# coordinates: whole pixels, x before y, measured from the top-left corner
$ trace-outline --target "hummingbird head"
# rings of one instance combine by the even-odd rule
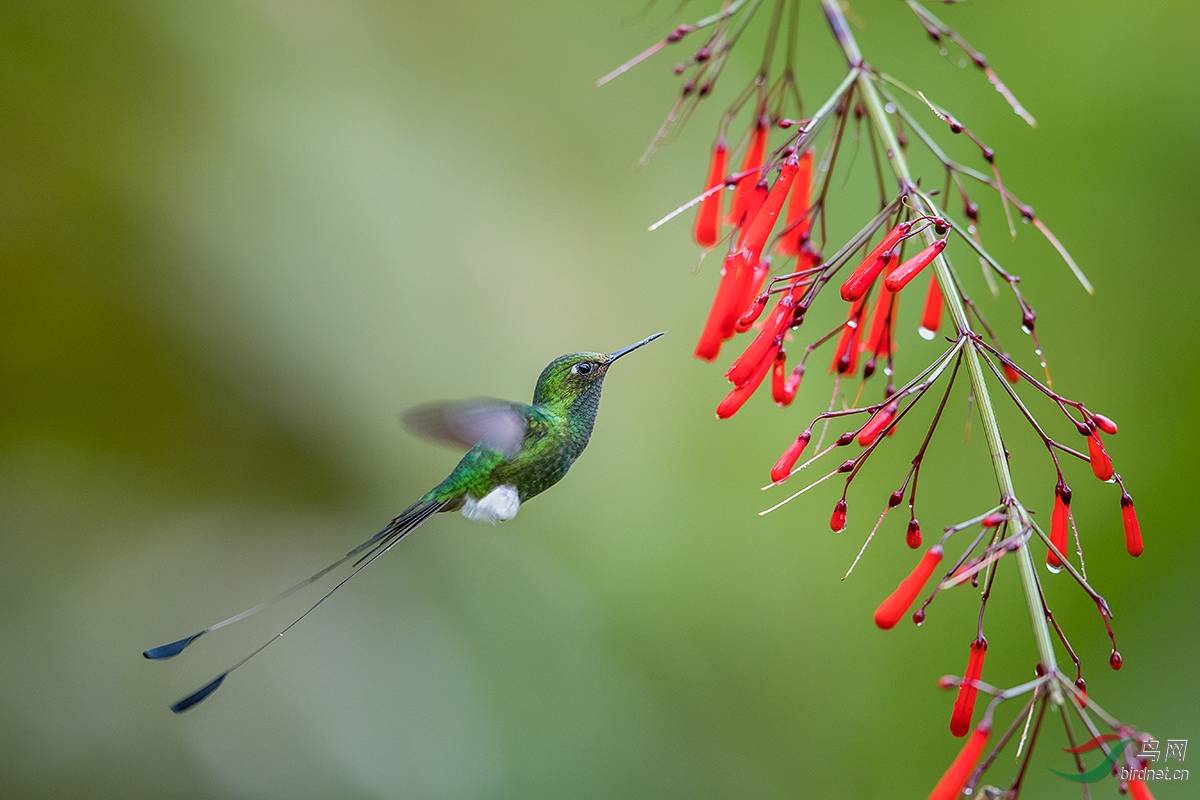
[[[537,382],[533,400],[534,404],[569,408],[580,402],[589,407],[593,414],[598,402],[603,380],[609,367],[619,358],[663,335],[659,333],[612,353],[580,352],[564,355],[551,362],[542,372]]]

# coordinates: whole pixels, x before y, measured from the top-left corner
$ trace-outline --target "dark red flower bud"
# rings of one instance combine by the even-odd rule
[[[898,292],[937,257],[945,249],[947,239],[939,239],[894,269],[887,275],[884,284],[889,291]]]
[[[786,479],[790,474],[791,470],[803,453],[811,438],[811,432],[807,430],[800,434],[797,438],[784,452],[772,468],[770,475],[772,483],[777,483]]]
[[[839,500],[831,516],[830,523],[830,527],[835,533],[839,533],[843,531],[846,525],[847,509],[847,505],[845,500]]]
[[[980,758],[989,738],[991,729],[991,718],[985,717],[976,727],[967,741],[929,796],[929,800],[954,800],[959,797]]]
[[[897,589],[882,602],[875,611],[874,620],[878,627],[886,630],[892,628],[910,607],[941,560],[943,555],[942,547],[938,544],[927,550],[911,573],[901,581]]]
[[[1113,650],[1110,656],[1109,663],[1111,668],[1115,670],[1119,670],[1123,664],[1123,660],[1119,652],[1115,650]]]
[[[971,643],[968,664],[953,710],[950,725],[951,734],[960,738],[966,735],[970,728],[977,692],[977,687],[974,682],[980,679],[987,648],[987,640],[981,636]]]
[[[906,543],[910,548],[915,549],[920,548],[922,541],[921,531],[918,519],[912,518],[908,524],[906,535]]]
[[[1082,695],[1082,698],[1077,698],[1080,702],[1081,706],[1086,707],[1086,699],[1087,695],[1086,682],[1081,676],[1075,680],[1074,685]]]
[[[1098,433],[1093,432],[1088,437],[1089,462],[1096,477],[1103,481],[1108,482],[1112,479],[1114,471],[1111,460],[1102,444]]]
[[[697,243],[703,247],[711,247],[716,244],[719,238],[720,216],[723,191],[718,190],[709,194],[700,202],[694,228],[694,237]],[[705,187],[706,191],[711,190],[723,183],[726,174],[728,153],[726,141],[721,137],[716,141],[711,155],[709,171]]]
[[[1110,435],[1115,435],[1118,430],[1116,423],[1110,419],[1102,415],[1097,414],[1092,417],[1100,431]]]
[[[1121,500],[1122,515],[1125,533],[1127,550],[1130,555],[1136,557],[1143,553],[1143,542],[1140,530],[1140,526],[1132,498],[1128,493],[1123,493]]]
[[[903,501],[903,490],[901,489],[892,493],[889,497],[888,504],[888,508],[894,508],[900,505]]]
[[[984,517],[980,523],[983,528],[995,528],[1002,524],[1007,518],[1004,514],[998,513],[992,513]]]

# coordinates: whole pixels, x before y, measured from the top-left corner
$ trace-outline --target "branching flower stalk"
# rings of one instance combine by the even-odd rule
[[[1135,771],[1141,763],[1134,747],[1148,738],[1100,709],[1086,693],[1082,663],[1048,604],[1032,550],[1044,542],[1049,574],[1066,573],[1096,605],[1112,645],[1110,667],[1121,667],[1108,604],[1086,576],[1063,460],[1087,461],[1097,479],[1118,485],[1127,551],[1137,557],[1144,548],[1133,502],[1100,437],[1117,433],[1116,423],[1054,390],[1035,328],[1036,313],[1019,289],[1020,277],[1004,268],[984,247],[972,184],[996,193],[1012,236],[1014,211],[1047,239],[1089,293],[1093,290],[1075,261],[1042,220],[1003,181],[994,150],[952,113],[865,61],[838,0],[819,0],[825,23],[844,55],[848,72],[824,102],[807,117],[793,62],[801,16],[799,0],[725,0],[718,11],[694,23],[677,26],[668,36],[597,82],[604,83],[671,45],[703,30],[708,39],[674,70],[684,81],[672,109],[648,148],[643,160],[712,93],[730,57],[758,11],[770,13],[761,66],[720,119],[703,192],[651,226],[651,230],[695,208],[693,236],[706,252],[725,251],[716,294],[696,348],[696,357],[714,362],[725,342],[745,334],[751,341],[725,372],[733,388],[717,408],[718,418],[731,417],[765,384],[779,407],[792,405],[814,351],[832,342],[833,393],[827,410],[815,417],[783,452],[770,471],[771,489],[855,441],[863,450],[763,512],[771,513],[825,482],[844,475],[844,486],[829,521],[835,533],[847,528],[849,488],[873,454],[937,385],[940,397],[925,435],[900,485],[889,497],[845,576],[849,576],[892,509],[908,504],[907,545],[915,551],[924,544],[916,507],[921,466],[955,384],[965,379],[969,402],[981,426],[999,493],[986,510],[947,528],[875,612],[876,625],[888,630],[907,614],[945,560],[952,562],[911,616],[919,626],[937,594],[969,583],[980,590],[980,610],[963,677],[945,676],[940,685],[958,690],[949,728],[967,742],[929,797],[948,799],[988,788],[989,796],[1018,797],[1048,710],[1061,719],[1079,777],[1087,777],[1072,719],[1082,724],[1092,746]],[[1015,562],[1030,619],[1036,653],[1035,680],[1001,690],[981,680],[988,646],[983,624],[996,573],[1004,562]],[[1056,475],[1052,512],[1036,520],[1017,493],[988,378],[1001,387],[1044,446]],[[827,228],[834,174],[848,134],[870,156],[879,195],[879,211],[845,242],[831,241]],[[1002,283],[1012,294],[1045,380],[1022,368],[1004,348],[950,260],[963,252],[979,262],[992,295]],[[949,348],[897,387],[894,354],[899,301],[906,287],[925,271],[931,272],[918,333],[933,340],[947,315]],[[1033,126],[1034,120],[975,47],[915,0],[905,0],[925,31],[943,52],[952,44],[979,70],[1021,119]],[[846,320],[812,340],[789,374],[785,344],[829,285],[839,280]],[[1086,454],[1055,439],[1016,390],[1022,385],[1060,410],[1087,443]],[[974,144],[989,168],[985,173],[949,157],[905,102]],[[982,786],[983,775],[1015,738],[1017,771],[1006,791]],[[944,173],[941,187],[922,188],[909,159],[910,133]],[[858,376],[862,357],[860,395],[877,372],[886,380],[880,402],[837,404],[842,385]],[[1016,697],[1025,705],[988,751],[996,709]],[[858,422],[824,447],[826,429],[845,420]],[[1143,781],[1133,778],[1120,782],[1135,798],[1150,797]],[[727,138],[737,119],[750,117],[750,127],[737,141]],[[964,225],[946,211],[953,192],[962,203]],[[974,726],[976,697],[992,698]],[[972,531],[978,531],[955,558],[945,558]],[[813,456],[797,467],[820,425]],[[1075,533],[1077,568],[1069,551],[1069,531]],[[785,131],[783,143],[771,148],[772,131]],[[1074,673],[1064,672],[1058,653],[1068,656]],[[773,260],[789,267],[772,278]],[[783,48],[783,67],[775,74],[778,49]],[[830,243],[838,245],[827,259],[822,253]]]

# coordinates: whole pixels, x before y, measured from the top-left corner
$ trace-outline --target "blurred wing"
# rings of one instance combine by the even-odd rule
[[[402,412],[399,419],[412,432],[423,437],[444,443],[461,446],[469,449],[479,444],[501,453],[507,458],[513,457],[519,450],[527,432],[527,422],[515,404],[499,400],[482,398],[458,402],[436,402],[423,405]]]

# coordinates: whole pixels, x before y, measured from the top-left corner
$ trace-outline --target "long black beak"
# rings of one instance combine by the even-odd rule
[[[665,331],[650,336],[638,342],[618,350],[608,355],[609,363],[651,342],[665,334]]]

